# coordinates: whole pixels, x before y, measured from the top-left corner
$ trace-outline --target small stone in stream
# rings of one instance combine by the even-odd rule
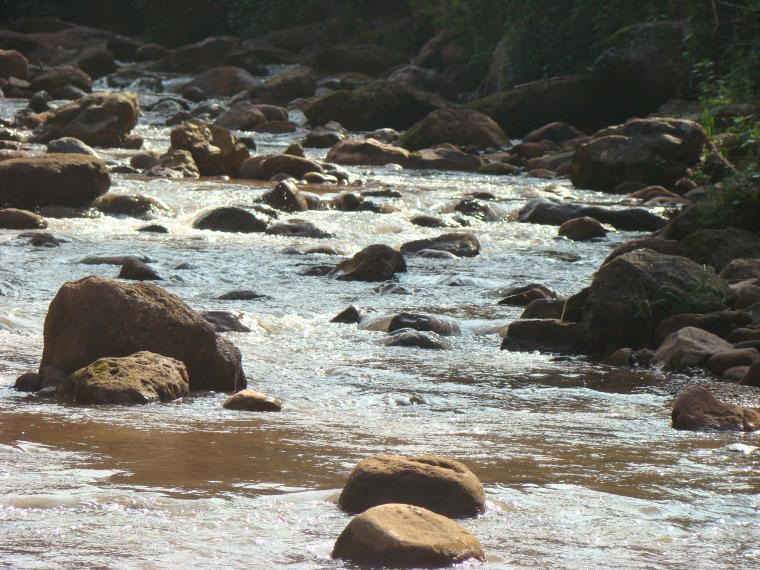
[[[72,137],[60,137],[62,138],[54,139],[47,143],[47,153],[57,153],[66,154],[68,153],[89,155],[94,157],[98,157],[97,152],[92,148],[79,139]]]
[[[42,113],[51,109],[49,104],[52,100],[52,98],[46,91],[42,90],[35,93],[30,99],[28,105],[30,109],[36,113]]]
[[[584,216],[566,221],[559,228],[558,235],[562,236],[574,241],[588,241],[593,239],[605,237],[607,235],[607,231],[600,222],[588,216]]]
[[[351,324],[358,323],[361,318],[359,312],[354,305],[350,305],[342,311],[331,320],[332,323]]]
[[[519,319],[562,319],[565,309],[566,301],[561,299],[548,298],[543,297],[532,300],[526,307]]]
[[[190,85],[182,90],[182,97],[190,101],[198,103],[207,99],[207,97],[203,90],[196,86]]]
[[[387,294],[408,295],[412,293],[408,289],[397,283],[391,281],[387,281],[375,287],[373,291],[380,294]]]
[[[330,265],[316,265],[314,266],[308,267],[301,271],[300,274],[306,276],[310,276],[321,277],[326,276],[334,272],[334,267]]]
[[[741,380],[741,384],[756,387],[760,387],[760,360],[753,363],[749,368]],[[757,424],[760,426],[760,423]]]
[[[16,237],[23,240],[27,240],[27,244],[36,247],[57,247],[68,241],[62,238],[59,238],[48,232],[24,232]]]
[[[333,246],[327,245],[323,245],[321,246],[317,245],[304,249],[302,253],[305,254],[310,254],[333,255],[344,255]]]
[[[369,190],[362,192],[362,195],[366,197],[392,198],[401,198],[402,196],[401,192],[395,190],[387,189],[382,189],[380,190]]]
[[[473,257],[479,254],[480,250],[480,245],[477,239],[474,235],[469,233],[456,232],[441,235],[435,238],[416,240],[403,244],[401,248],[401,252],[407,254],[416,253],[425,249],[431,249],[449,252],[459,257]]]
[[[278,412],[282,410],[282,403],[281,401],[251,389],[244,389],[232,395],[224,402],[223,407],[226,409],[241,411],[264,412],[274,411]]]
[[[47,220],[31,211],[13,208],[7,208],[5,209],[0,209],[0,228],[5,229],[43,229],[47,227]]]
[[[424,349],[443,350],[448,348],[446,342],[438,335],[431,332],[429,333],[417,331],[413,329],[398,329],[392,333],[390,337],[385,344],[389,347],[408,347]]]
[[[188,270],[193,268],[194,267],[187,262],[180,262],[173,267],[174,270]]]
[[[140,232],[151,233],[168,234],[169,230],[165,227],[159,224],[150,224],[145,226],[140,227],[137,231]]]
[[[32,372],[21,374],[16,380],[14,386],[14,390],[25,392],[37,392],[40,388],[41,382],[39,374]]]
[[[227,311],[204,311],[201,314],[205,320],[212,324],[216,332],[249,332],[252,330],[244,325],[242,323],[238,317],[232,313]]]
[[[504,218],[491,206],[480,202],[474,198],[465,198],[458,203],[453,210],[463,215],[471,217],[487,222],[497,222]]]
[[[294,142],[289,145],[283,153],[284,154],[295,156],[303,158],[305,156],[303,147],[299,142]]]
[[[287,212],[299,212],[308,210],[309,206],[306,199],[292,182],[288,180],[283,180],[276,185],[275,188],[267,192],[261,197],[261,201],[265,204],[275,209]]]
[[[527,306],[536,299],[556,299],[557,296],[555,292],[543,285],[532,283],[527,285],[506,290],[505,297],[498,302],[499,305],[523,306]]]
[[[458,257],[452,253],[445,251],[438,250],[432,249],[424,249],[419,251],[414,254],[419,257],[435,259],[458,259]]]
[[[341,141],[346,137],[346,131],[338,122],[331,121],[326,124],[311,130],[307,135],[303,142],[303,146],[313,148],[330,148]]]
[[[186,121],[190,120],[194,117],[187,111],[181,111],[166,119],[165,124],[167,127],[180,125]]]
[[[218,296],[218,299],[223,300],[254,300],[259,299],[267,297],[252,290],[234,290]]]
[[[307,172],[303,177],[304,181],[310,184],[324,184],[329,182],[332,183],[337,183],[338,181],[336,177],[330,176],[317,172]]]
[[[323,231],[312,223],[301,219],[291,219],[271,224],[267,229],[265,233],[271,235],[275,235],[306,238],[323,239],[334,237],[331,233]]]
[[[441,336],[461,335],[461,330],[458,323],[447,319],[429,315],[417,313],[401,312],[394,316],[388,326],[388,332],[392,333],[397,330],[406,329],[411,329],[423,332],[433,332]]]
[[[404,256],[396,250],[384,244],[373,244],[356,253],[352,258],[343,261],[336,266],[333,272],[333,276],[340,280],[373,281],[384,281],[392,279],[397,272],[406,272],[407,268]]]
[[[132,175],[136,175],[141,174],[139,170],[131,166],[122,164],[110,168],[109,172],[113,174]]]
[[[452,520],[421,507],[403,504],[388,503],[371,508],[354,518],[338,537],[331,555],[335,559],[345,559],[359,564],[397,568],[408,567],[445,567],[471,559],[486,560],[481,544],[473,535]]]
[[[620,367],[630,367],[633,363],[633,349],[625,347],[617,350],[605,358],[602,362],[606,365]]]
[[[256,203],[250,208],[257,212],[261,213],[273,219],[278,219],[280,214],[281,213],[273,208],[266,205]]]
[[[435,216],[427,215],[417,215],[410,219],[410,223],[421,227],[436,228],[442,228],[448,226],[447,222],[441,218]]]
[[[537,351],[575,354],[587,352],[587,341],[584,329],[579,323],[562,321],[555,319],[526,319],[514,321],[510,323],[501,345],[502,350],[525,352]]]
[[[134,259],[127,259],[122,266],[118,277],[123,279],[144,281],[147,280],[161,280],[161,278],[156,271],[145,263]]]
[[[237,207],[220,207],[203,213],[198,216],[192,224],[195,229],[216,231],[249,233],[254,232],[262,232],[266,230],[267,223],[245,209]]]
[[[672,427],[676,429],[700,431],[716,430],[721,431],[753,431],[760,427],[760,409],[746,408],[720,401],[704,386],[699,386],[688,387],[678,396],[673,405],[671,417],[672,421]]]
[[[88,256],[80,260],[79,263],[89,265],[123,265],[131,260],[147,263],[153,262],[150,258],[144,255],[115,255],[111,256],[107,255],[91,255],[93,256]]]

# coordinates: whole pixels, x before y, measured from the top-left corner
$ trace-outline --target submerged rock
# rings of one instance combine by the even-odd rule
[[[224,402],[223,406],[225,409],[255,412],[268,412],[273,411],[278,412],[282,410],[282,401],[250,389],[244,389],[232,395]]]
[[[267,227],[267,222],[260,219],[252,213],[242,208],[236,207],[220,207],[203,213],[198,216],[193,223],[194,229],[228,232],[239,232],[243,233],[264,232]]]
[[[351,472],[338,501],[339,507],[350,513],[358,513],[375,506],[388,503],[404,503],[425,508],[442,515],[454,517],[475,516],[485,510],[485,493],[479,480],[464,464],[446,457],[427,455],[409,457],[398,455],[378,455],[362,460]]]
[[[358,563],[394,567],[442,567],[471,559],[486,560],[479,541],[462,527],[449,519],[423,508],[410,505],[392,503],[373,507],[353,519],[337,539],[332,554],[333,558],[349,560]]]
[[[189,391],[188,371],[184,363],[172,358],[146,351],[142,351],[125,357],[105,357],[97,360],[91,364],[72,373],[59,389],[59,393],[63,399],[80,404],[142,404],[171,401],[187,395]]]
[[[387,331],[392,333],[400,329],[413,329],[419,331],[430,331],[442,336],[461,335],[461,330],[458,324],[454,321],[424,314],[416,313],[402,312],[395,315],[390,322]]]
[[[480,244],[476,237],[472,234],[459,232],[455,233],[444,234],[435,238],[416,240],[403,244],[401,248],[402,253],[412,254],[417,253],[422,250],[436,250],[448,252],[459,257],[473,257],[478,255],[480,251]]]
[[[145,263],[139,260],[131,258],[127,258],[122,266],[119,274],[119,278],[131,280],[145,281],[148,280],[161,280],[160,275],[152,268]]]
[[[423,332],[415,330],[411,328],[403,328],[394,330],[385,344],[390,347],[405,347],[425,349],[440,350],[448,349],[447,343],[437,334],[433,332]]]

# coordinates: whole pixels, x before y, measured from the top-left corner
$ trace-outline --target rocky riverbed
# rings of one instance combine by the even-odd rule
[[[330,73],[318,58],[305,61],[272,48],[274,63],[252,65],[241,54],[264,56],[261,45],[227,46],[222,38],[170,52],[154,45],[137,46],[94,82],[78,68],[36,67],[53,38],[19,33],[36,43],[23,77],[6,82],[0,104],[4,150],[0,150],[0,195],[6,208],[0,215],[0,483],[0,557],[12,567],[350,567],[332,549],[353,516],[337,506],[345,480],[360,461],[377,454],[439,455],[462,461],[482,483],[486,499],[465,517],[440,509],[463,527],[463,551],[473,567],[749,567],[758,561],[756,420],[758,237],[740,229],[703,231],[675,213],[702,198],[689,174],[709,146],[701,126],[678,118],[632,119],[593,135],[558,121],[511,139],[493,119],[419,91],[419,71],[396,72],[415,86]],[[677,431],[670,420],[674,397],[693,384],[707,385],[723,404],[698,391],[683,399],[672,419],[677,427],[727,431]],[[114,37],[68,30],[98,45]],[[226,399],[244,385],[259,393]],[[82,68],[100,75],[88,58]]]

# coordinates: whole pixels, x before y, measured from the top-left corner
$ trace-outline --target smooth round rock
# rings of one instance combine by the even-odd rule
[[[238,392],[229,397],[223,405],[224,408],[232,410],[260,412],[273,411],[282,411],[282,405],[281,401],[251,389],[246,389]]]

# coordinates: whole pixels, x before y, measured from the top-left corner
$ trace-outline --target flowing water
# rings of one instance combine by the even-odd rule
[[[402,197],[373,199],[397,208],[390,214],[313,211],[298,215],[335,234],[333,239],[317,240],[195,231],[190,225],[200,210],[217,205],[249,205],[269,187],[218,180],[168,180],[114,175],[111,192],[144,194],[159,199],[173,211],[156,219],[170,230],[168,235],[136,233],[143,221],[113,217],[51,218],[49,231],[70,240],[57,248],[33,248],[16,239],[18,231],[0,230],[0,568],[345,568],[347,564],[329,559],[334,540],[350,519],[334,501],[349,471],[362,458],[379,452],[444,454],[464,461],[483,481],[490,503],[485,515],[460,522],[480,539],[489,557],[483,568],[747,568],[760,566],[760,453],[751,453],[757,435],[681,433],[669,428],[670,395],[661,376],[613,369],[578,358],[500,351],[497,328],[520,316],[520,309],[496,305],[499,288],[539,281],[566,295],[582,289],[613,246],[634,236],[621,231],[600,242],[576,243],[556,239],[556,228],[512,222],[473,224],[483,250],[477,258],[448,260],[408,257],[409,271],[398,279],[409,294],[382,293],[371,283],[344,282],[299,274],[308,266],[338,262],[339,257],[321,254],[295,255],[284,250],[329,243],[347,256],[374,242],[393,245],[442,233],[408,223],[414,213],[450,214],[453,204],[470,192],[492,192],[501,211],[512,212],[534,196],[552,196],[615,206],[621,198],[575,190],[569,182],[384,168],[350,168],[359,190],[392,189]],[[67,406],[12,390],[15,376],[37,367],[42,351],[42,328],[48,304],[62,283],[91,274],[116,277],[119,266],[80,264],[87,255],[146,254],[164,279],[160,284],[196,308],[233,310],[253,332],[227,335],[241,349],[250,386],[285,401],[282,414],[249,414],[222,409],[225,394],[201,393],[174,404],[93,408]],[[450,351],[384,347],[385,333],[328,321],[351,302],[380,317],[404,309],[450,316],[460,322],[464,334],[451,340]],[[169,135],[159,116],[146,114],[137,130],[150,148],[166,149]],[[260,153],[283,149],[306,131],[288,135],[255,135]],[[219,301],[220,293],[251,288],[268,297],[253,301]],[[22,102],[3,101],[1,118],[9,119]],[[130,151],[109,151],[105,158],[127,162]],[[346,189],[327,186],[321,193]]]

